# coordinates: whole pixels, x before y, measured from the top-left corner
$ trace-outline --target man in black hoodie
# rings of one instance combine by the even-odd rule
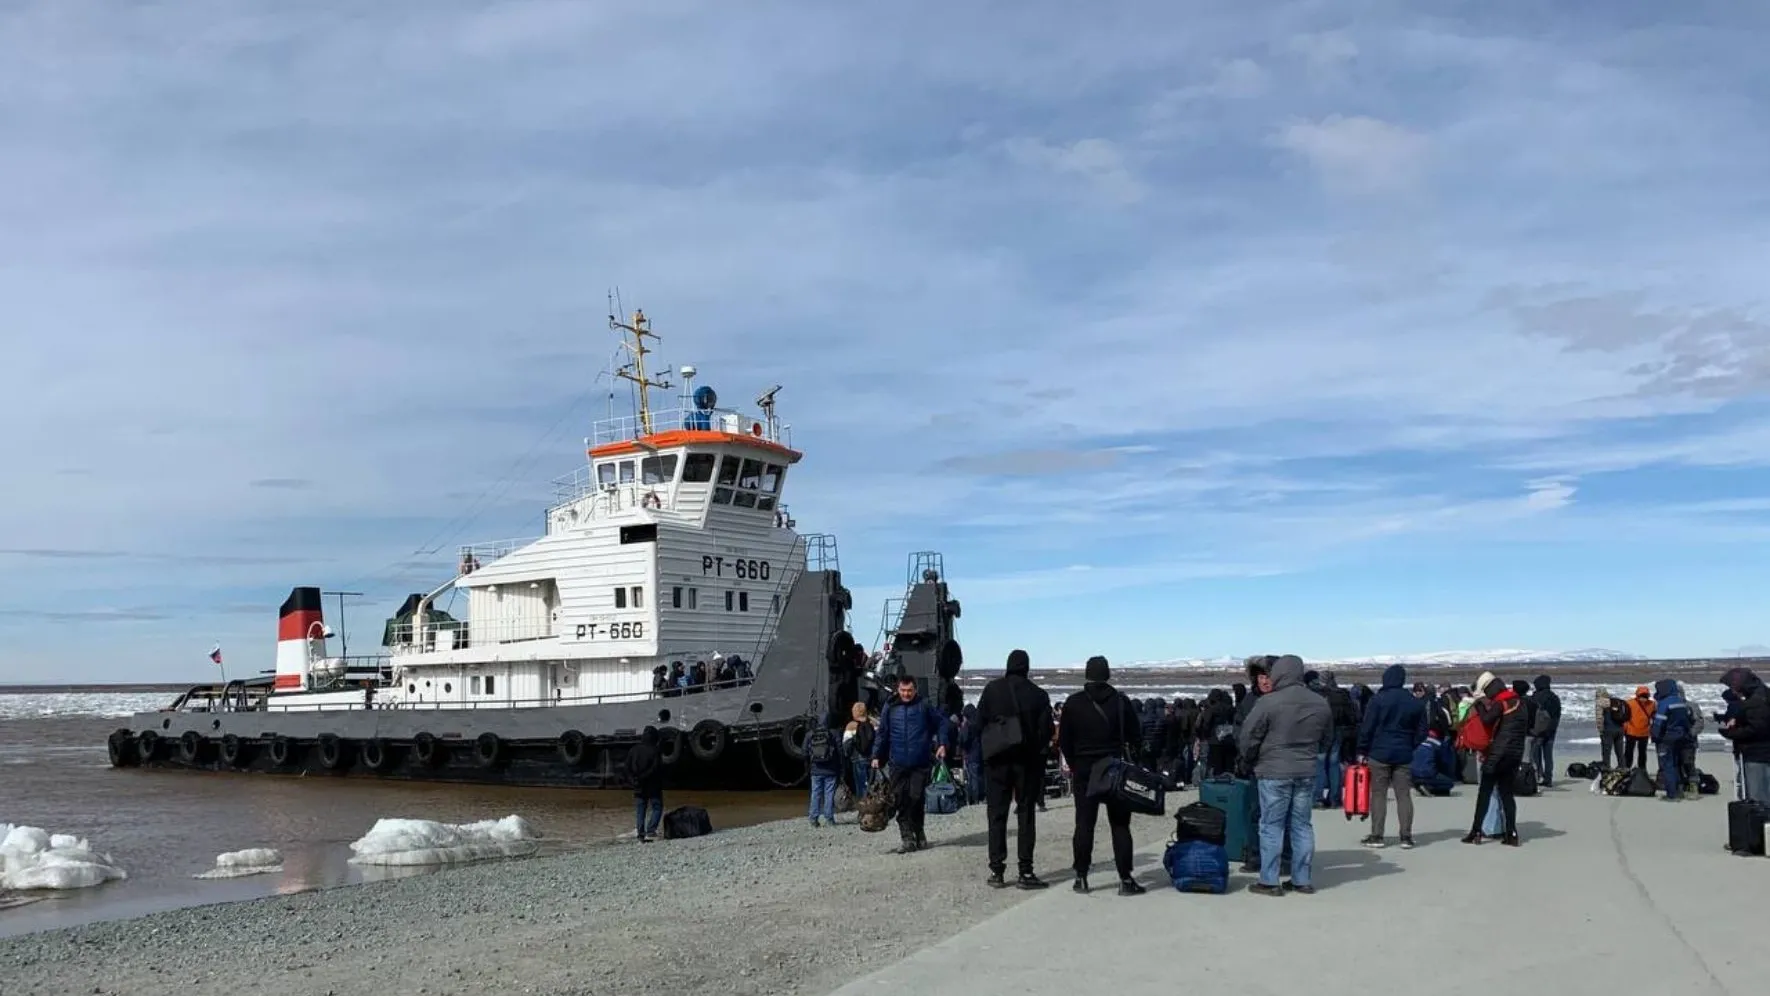
[[[1059,737],[1060,750],[1071,771],[1075,802],[1076,824],[1074,838],[1074,892],[1089,892],[1087,876],[1091,866],[1094,833],[1102,804],[1106,808],[1121,896],[1144,894],[1146,890],[1132,878],[1132,842],[1129,808],[1115,799],[1089,797],[1090,775],[1096,763],[1107,758],[1124,756],[1141,748],[1141,727],[1133,706],[1111,686],[1108,659],[1097,655],[1086,662],[1083,688],[1069,697],[1063,705]]]
[[[642,731],[640,743],[630,749],[626,757],[627,774],[634,787],[637,832],[639,842],[649,842],[657,836],[663,813],[663,769],[659,747],[659,731],[654,727],[648,726]]]
[[[1735,667],[1722,674],[1721,681],[1738,698],[1737,713],[1730,709],[1731,718],[1721,726],[1720,734],[1732,743],[1741,768],[1741,782],[1743,798],[1770,804],[1770,690],[1751,669]]]
[[[1540,674],[1534,680],[1535,691],[1531,698],[1536,708],[1535,725],[1533,729],[1535,736],[1535,755],[1532,759],[1537,767],[1540,784],[1545,787],[1552,787],[1554,764],[1554,748],[1562,712],[1562,705],[1558,696],[1552,689],[1552,678],[1546,674]]]
[[[996,747],[999,753],[982,758],[987,768],[986,793],[990,887],[1005,888],[1008,807],[1013,801],[1017,823],[1018,888],[1041,889],[1047,885],[1034,874],[1037,804],[1042,800],[1047,753],[1055,732],[1049,695],[1030,680],[1030,658],[1025,650],[1017,649],[1008,654],[1004,675],[986,684],[977,703],[976,720],[982,730],[983,748]],[[1007,740],[1016,741],[1010,746],[1001,746]]]

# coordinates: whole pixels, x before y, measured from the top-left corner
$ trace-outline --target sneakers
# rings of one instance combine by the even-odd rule
[[[1046,889],[1049,885],[1032,873],[1028,872],[1019,875],[1015,884],[1017,888],[1028,891]]]
[[[1134,880],[1128,879],[1121,879],[1118,886],[1118,896],[1133,896],[1145,894],[1147,889]]]
[[[1000,871],[993,871],[985,882],[989,887],[997,889],[1005,888],[1007,884],[1005,880],[1004,872]]]
[[[1400,837],[1400,847],[1405,850],[1410,850],[1415,847],[1415,843],[1411,836],[1404,836]]]
[[[1373,835],[1368,835],[1360,841],[1362,846],[1372,849],[1382,849],[1386,846],[1384,838]]]

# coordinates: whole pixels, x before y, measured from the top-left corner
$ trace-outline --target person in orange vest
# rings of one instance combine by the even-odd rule
[[[1628,702],[1628,715],[1623,726],[1626,743],[1624,764],[1646,770],[1648,747],[1656,705],[1647,686],[1637,686],[1634,698]]]

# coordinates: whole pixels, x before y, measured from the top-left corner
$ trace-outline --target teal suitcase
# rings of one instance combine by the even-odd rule
[[[1247,780],[1231,778],[1207,779],[1200,784],[1200,802],[1224,812],[1225,818],[1224,849],[1232,861],[1246,860],[1254,845],[1254,816],[1257,800],[1253,784]]]

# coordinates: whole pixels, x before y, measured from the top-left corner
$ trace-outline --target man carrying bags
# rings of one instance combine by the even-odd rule
[[[1008,656],[1004,675],[986,684],[977,703],[977,720],[981,727],[981,748],[987,772],[985,779],[988,833],[989,886],[1005,888],[1008,807],[1013,801],[1017,820],[1018,888],[1039,890],[1047,886],[1034,872],[1037,806],[1043,795],[1048,750],[1055,732],[1049,695],[1029,679],[1030,661],[1027,651],[1015,649]]]

